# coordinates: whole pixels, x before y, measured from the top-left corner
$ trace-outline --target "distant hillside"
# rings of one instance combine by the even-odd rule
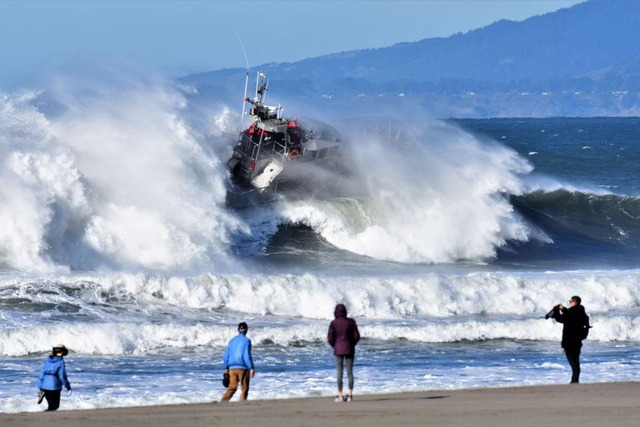
[[[547,116],[640,115],[640,0],[591,0],[569,8],[517,22],[503,20],[483,28],[445,38],[434,38],[382,48],[345,52],[289,63],[263,65],[256,68],[267,72],[278,94],[304,98],[315,105],[333,108],[346,108],[365,111],[369,108],[418,106],[438,116],[476,117],[499,116]],[[226,93],[231,85],[237,86],[246,70],[230,69],[187,76],[184,81],[217,93]]]

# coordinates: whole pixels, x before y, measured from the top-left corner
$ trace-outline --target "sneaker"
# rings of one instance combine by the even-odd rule
[[[39,393],[38,398],[37,404],[41,404],[45,396],[45,392],[41,390]]]
[[[352,402],[352,395],[347,395],[345,399],[346,402]]]
[[[337,402],[344,402],[344,400],[343,396],[337,396],[334,401]]]

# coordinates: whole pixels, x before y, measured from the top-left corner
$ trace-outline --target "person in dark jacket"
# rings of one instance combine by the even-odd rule
[[[581,298],[578,296],[573,296],[569,302],[570,306],[568,309],[561,304],[557,304],[554,308],[552,317],[558,322],[563,324],[563,328],[561,345],[565,352],[568,361],[572,370],[571,384],[575,384],[579,383],[580,370],[580,363],[579,359],[581,351],[585,328],[589,328],[588,319],[584,308],[581,304]]]
[[[224,354],[223,360],[225,372],[229,374],[230,383],[227,390],[223,396],[220,402],[228,402],[237,390],[239,383],[242,387],[240,400],[246,400],[248,396],[250,380],[255,375],[254,366],[252,358],[252,347],[251,340],[245,336],[249,327],[244,321],[238,324],[238,335],[231,339]]]
[[[355,347],[359,340],[360,336],[357,325],[354,319],[347,317],[347,310],[344,304],[339,304],[335,306],[334,315],[335,319],[330,324],[327,337],[329,344],[333,347],[337,371],[337,383],[338,393],[335,402],[352,401],[353,395],[354,380],[353,373],[353,366],[355,355]],[[345,362],[348,376],[348,392],[346,396],[343,396],[343,369]]]
[[[69,391],[71,391],[71,386],[67,376],[65,364],[63,357],[68,354],[68,350],[64,345],[60,344],[53,347],[52,352],[45,361],[41,370],[38,381],[37,386],[40,391],[38,403],[42,402],[43,398],[46,398],[48,405],[47,411],[54,411],[59,408],[61,391],[63,386]]]

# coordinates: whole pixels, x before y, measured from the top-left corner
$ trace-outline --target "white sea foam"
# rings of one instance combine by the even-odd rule
[[[559,337],[561,326],[542,318],[553,304],[564,301],[572,294],[581,294],[594,327],[589,338],[596,341],[640,341],[640,320],[638,316],[640,279],[637,271],[623,272],[543,274],[481,273],[458,275],[425,274],[406,277],[355,277],[228,275],[203,275],[185,278],[173,276],[116,274],[105,276],[86,276],[44,281],[18,279],[6,280],[0,285],[0,302],[18,310],[28,303],[42,313],[37,318],[21,316],[22,311],[4,310],[1,315],[4,327],[0,333],[0,354],[15,356],[42,351],[53,341],[65,341],[78,352],[94,354],[142,354],[167,348],[183,348],[224,345],[233,330],[233,323],[243,319],[251,319],[253,336],[256,341],[288,346],[300,341],[312,342],[322,340],[336,303],[344,302],[361,326],[364,337],[383,340],[406,339],[419,342],[447,342],[497,339],[554,340]]]
[[[140,324],[140,322],[99,324],[78,323],[11,330],[0,333],[0,356],[22,356],[46,351],[52,340],[68,343],[73,351],[80,354],[107,355],[140,355],[173,349],[184,349],[222,347],[235,335],[233,325],[199,323],[194,324],[167,322]],[[478,341],[502,339],[541,341],[556,341],[560,338],[562,327],[551,320],[533,319],[528,316],[521,319],[504,319],[488,320],[475,318],[453,322],[436,319],[407,321],[404,325],[389,323],[369,322],[365,319],[359,319],[360,334],[365,338],[385,341],[406,340],[421,343],[450,343],[462,341]],[[272,344],[282,346],[298,346],[302,343],[324,342],[328,322],[295,322],[291,327],[275,323],[270,325],[251,327],[250,335],[256,346]],[[640,341],[640,316],[607,316],[595,315],[591,318],[596,323],[589,337],[589,341]],[[267,322],[256,321],[259,326]]]
[[[272,275],[246,274],[180,276],[120,273],[59,276],[44,278],[5,278],[0,283],[0,295],[3,299],[18,298],[41,304],[71,303],[83,308],[93,306],[104,307],[104,312],[133,304],[151,314],[156,310],[183,309],[186,317],[191,309],[226,309],[248,314],[291,316],[312,319],[331,319],[335,302],[344,302],[355,316],[373,319],[400,319],[410,316],[450,317],[460,315],[524,315],[534,313],[545,314],[554,303],[564,302],[572,295],[577,294],[582,296],[590,311],[607,312],[618,310],[634,310],[640,307],[640,276],[637,270],[615,272],[586,272],[542,273],[495,272],[460,274],[444,274],[426,273],[407,276],[330,276],[309,274],[299,275]]]
[[[355,136],[350,150],[343,153],[353,174],[344,183],[346,193],[359,196],[326,201],[307,200],[280,205],[277,210],[259,211],[249,223],[259,236],[274,229],[273,223],[303,224],[309,226],[336,247],[373,258],[408,263],[446,263],[461,260],[483,261],[495,256],[497,248],[511,240],[527,241],[531,234],[530,227],[515,213],[506,196],[523,192],[519,174],[527,174],[532,167],[515,152],[500,145],[482,144],[473,137],[455,128],[439,123],[425,124],[418,137],[401,145],[394,145],[369,137]]]
[[[168,269],[216,261],[230,250],[232,232],[259,251],[281,223],[307,224],[336,247],[378,259],[414,263],[443,263],[464,259],[482,261],[495,255],[496,249],[510,240],[526,241],[532,234],[528,226],[515,214],[505,195],[522,192],[519,175],[529,172],[530,166],[513,151],[498,145],[481,144],[471,136],[452,127],[435,123],[424,125],[419,138],[403,147],[390,147],[372,138],[356,140],[346,155],[353,173],[345,190],[362,196],[325,202],[308,200],[259,210],[242,223],[223,207],[225,170],[220,158],[222,152],[202,147],[205,138],[229,131],[230,112],[225,108],[196,130],[188,125],[198,121],[188,115],[186,99],[164,82],[119,82],[111,87],[94,81],[88,89],[58,83],[52,96],[60,106],[53,118],[47,118],[31,105],[32,98],[3,96],[0,100],[0,143],[5,159],[0,171],[4,183],[0,205],[0,219],[14,226],[1,231],[0,263],[16,269],[91,269],[100,267]]]
[[[184,98],[167,83],[153,81],[145,83],[130,83],[115,89],[107,85],[81,89],[60,85],[54,97],[61,105],[53,118],[48,119],[32,105],[33,97],[0,96],[0,153],[4,160],[0,165],[0,221],[5,225],[0,232],[0,264],[10,268],[35,270],[84,269],[103,266],[159,269],[186,268],[192,265],[218,263],[226,258],[230,233],[242,227],[223,207],[225,195],[225,172],[217,157],[208,155],[194,138],[182,115],[186,107]]]
[[[525,193],[529,193],[537,191],[541,191],[547,193],[558,191],[576,192],[588,194],[603,195],[614,194],[610,191],[608,191],[601,186],[592,186],[578,185],[561,180],[557,178],[541,174],[535,173],[523,178],[523,188]]]

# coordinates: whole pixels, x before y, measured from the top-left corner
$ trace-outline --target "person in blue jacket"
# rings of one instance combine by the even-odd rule
[[[230,340],[226,349],[223,360],[225,372],[229,374],[230,383],[220,402],[228,402],[237,390],[239,383],[242,388],[240,396],[240,400],[246,400],[248,396],[250,380],[255,374],[253,361],[251,352],[252,348],[251,340],[245,336],[249,328],[245,322],[241,322],[238,326],[238,330],[239,334]]]
[[[52,352],[45,361],[41,370],[38,381],[37,386],[40,391],[38,403],[42,402],[43,398],[46,398],[48,405],[47,411],[53,411],[57,410],[60,404],[60,399],[61,391],[63,386],[69,391],[71,391],[71,386],[66,373],[65,363],[63,357],[69,353],[67,349],[64,345],[60,344],[53,347]]]

